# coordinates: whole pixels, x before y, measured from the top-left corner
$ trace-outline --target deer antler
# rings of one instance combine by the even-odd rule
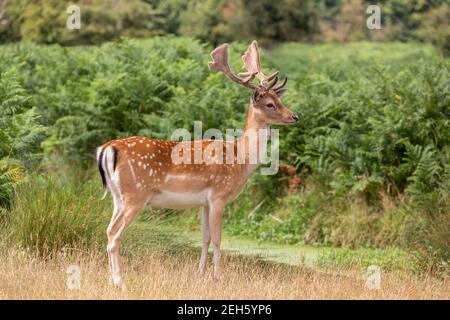
[[[287,83],[288,77],[286,76],[281,84],[280,84],[272,89],[272,90],[276,92],[278,96],[280,96],[286,91],[285,86]]]
[[[243,85],[251,89],[256,90],[258,89],[258,86],[252,82],[256,74],[255,72],[249,72],[245,74],[245,78],[241,78],[233,73],[230,68],[228,62],[228,44],[225,43],[215,49],[211,52],[211,56],[213,61],[208,62],[208,66],[210,70],[214,70],[223,72],[229,79],[235,82]]]
[[[218,47],[211,52],[212,61],[208,62],[209,69],[223,72],[230,80],[243,85],[251,89],[261,91],[273,90],[279,95],[283,94],[285,90],[284,87],[287,81],[287,76],[280,85],[275,86],[279,80],[278,76],[279,72],[278,71],[267,77],[261,70],[258,45],[254,39],[242,57],[242,59],[246,72],[235,75],[230,69],[228,61],[228,44],[224,44]],[[252,82],[255,77],[260,80],[260,86]]]
[[[242,57],[242,60],[244,64],[245,69],[250,73],[254,73],[260,81],[262,86],[266,89],[270,89],[275,85],[278,80],[278,76],[279,72],[277,71],[270,76],[266,76],[261,70],[259,51],[258,46],[256,41],[254,39]],[[276,80],[273,83],[272,80]]]

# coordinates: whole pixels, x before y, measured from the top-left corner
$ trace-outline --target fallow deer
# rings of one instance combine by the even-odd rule
[[[212,61],[208,63],[209,69],[222,72],[231,80],[253,90],[246,118],[244,133],[240,138],[231,141],[201,140],[183,142],[154,139],[138,136],[109,141],[97,149],[97,162],[105,190],[112,193],[114,209],[107,231],[108,244],[107,249],[111,274],[110,281],[120,288],[122,283],[119,261],[119,245],[121,236],[142,208],[148,206],[177,209],[198,207],[202,207],[201,218],[202,246],[199,267],[200,275],[205,272],[209,245],[212,239],[213,251],[214,277],[220,279],[221,220],[225,205],[237,197],[251,174],[261,162],[260,156],[253,165],[247,161],[255,150],[247,133],[254,131],[267,130],[271,124],[291,124],[298,121],[298,117],[283,105],[280,98],[285,91],[286,79],[277,86],[278,72],[268,76],[264,75],[260,66],[258,44],[254,40],[242,57],[246,73],[235,75],[231,70],[228,63],[227,44],[223,44],[211,52]],[[201,154],[214,143],[216,147],[210,154],[216,161],[212,163],[193,161],[189,163],[175,163],[172,156],[177,147],[182,146],[180,154],[201,148]],[[244,161],[239,161],[238,157],[232,157],[231,161],[224,159],[230,150],[234,155],[239,145],[244,145]],[[252,82],[255,78],[259,79],[259,85]],[[224,151],[214,155],[214,150]],[[192,155],[186,154],[192,160]]]

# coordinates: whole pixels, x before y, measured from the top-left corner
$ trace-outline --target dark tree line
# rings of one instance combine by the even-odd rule
[[[81,8],[82,22],[81,30],[74,31],[66,29],[67,7],[74,2],[63,0],[1,0],[0,5],[0,41],[5,42],[23,39],[43,43],[59,43],[64,45],[95,44],[116,39],[123,36],[134,37],[146,37],[165,34],[173,34],[195,37],[215,44],[224,41],[258,39],[263,42],[297,41],[316,42],[342,42],[363,40],[384,41],[407,41],[411,40],[430,42],[448,52],[450,40],[450,13],[448,0],[412,1],[406,0],[378,1],[382,14],[382,30],[371,31],[366,28],[367,6],[372,2],[363,0],[281,0],[277,1],[267,0],[135,0],[81,0],[76,3]]]

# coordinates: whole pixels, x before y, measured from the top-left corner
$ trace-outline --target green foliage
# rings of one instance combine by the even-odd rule
[[[326,251],[318,259],[318,265],[323,267],[330,268],[356,270],[366,271],[368,267],[376,265],[381,268],[382,272],[388,272],[392,271],[397,272],[420,272],[419,262],[417,256],[412,255],[398,248],[394,247],[386,250],[374,249],[361,249],[357,250],[341,249],[333,251]]]
[[[280,192],[259,204],[269,196],[257,195],[251,183],[244,195],[227,212],[227,224],[232,233],[246,235],[261,239],[287,243],[298,242],[317,243],[349,247],[382,247],[395,245],[418,248],[427,267],[422,266],[421,271],[432,265],[442,266],[448,259],[449,245],[446,241],[449,209],[449,168],[450,104],[448,93],[450,74],[448,61],[440,59],[430,47],[413,47],[402,44],[377,45],[366,43],[348,45],[326,45],[313,47],[297,44],[286,44],[274,50],[270,57],[270,64],[289,72],[290,81],[284,102],[300,115],[300,125],[281,129],[281,158],[296,165],[298,173],[306,179],[304,190],[296,194],[286,196],[284,190],[274,186],[264,186],[265,190],[275,189]],[[435,230],[432,236],[424,230]],[[440,228],[433,222],[440,220]]]
[[[450,27],[449,23],[450,19],[450,6],[446,3],[442,3],[440,6],[433,8],[424,14],[420,18],[420,27],[416,30],[416,34],[418,38],[431,43],[435,45],[442,50],[443,53],[448,55],[450,52]]]
[[[180,127],[192,129],[193,121],[202,119],[204,130],[212,127],[221,128],[236,127],[236,118],[242,121],[248,97],[242,89],[226,80],[223,76],[207,71],[208,50],[197,41],[190,39],[179,39],[168,37],[142,41],[125,40],[119,43],[105,45],[99,48],[84,48],[64,49],[58,46],[50,47],[43,47],[27,44],[6,47],[2,51],[7,63],[0,68],[7,68],[11,65],[18,65],[24,85],[30,92],[33,100],[42,116],[42,122],[52,127],[49,131],[50,137],[45,143],[47,152],[58,151],[74,160],[84,160],[86,164],[90,163],[93,150],[102,143],[112,138],[139,134],[162,138],[169,138],[172,131]],[[233,57],[238,56],[233,51]]]
[[[39,159],[39,143],[43,140],[45,128],[38,124],[38,115],[35,108],[31,107],[28,96],[23,88],[18,81],[15,70],[13,69],[7,72],[0,72],[0,207],[9,207],[13,191],[16,184],[20,182],[22,174],[25,168],[29,167]]]
[[[33,175],[25,182],[18,187],[17,196],[14,200],[11,211],[3,218],[5,225],[5,231],[1,234],[6,236],[6,241],[34,251],[42,255],[48,255],[63,249],[71,249],[82,250],[93,247],[99,248],[105,241],[105,233],[110,209],[109,203],[100,201],[97,195],[102,193],[97,183],[84,183],[56,178],[50,175],[46,176]]]
[[[19,33],[21,39],[41,43],[58,43],[67,45],[80,44],[92,44],[117,39],[122,36],[139,37],[146,37],[164,33],[162,25],[164,21],[159,12],[148,3],[138,0],[122,0],[118,1],[90,0],[79,1],[75,4],[80,7],[81,25],[80,30],[71,30],[67,28],[66,21],[70,14],[67,12],[67,8],[75,3],[71,1],[51,0],[30,1],[22,0],[17,2],[13,1],[6,3],[4,24],[9,27],[9,31],[0,29],[0,38],[15,39]]]
[[[316,4],[311,1],[291,0],[286,0],[274,2],[269,0],[257,1],[240,0],[234,1],[212,0],[198,0],[189,2],[187,10],[180,15],[180,27],[179,31],[181,35],[187,35],[196,37],[202,40],[209,41],[215,44],[230,40],[252,40],[256,38],[262,42],[294,40],[313,40],[318,31],[319,11]]]
[[[445,182],[444,169],[449,160],[448,141],[450,130],[450,101],[447,93],[450,82],[450,66],[447,60],[435,60],[430,52],[424,53],[411,51],[403,56],[404,62],[400,64],[395,53],[386,58],[384,51],[401,50],[402,45],[395,44],[380,51],[375,45],[363,44],[358,49],[366,53],[360,55],[346,46],[335,48],[332,61],[325,62],[321,52],[304,50],[304,46],[291,44],[275,53],[272,63],[279,65],[281,70],[289,70],[295,86],[293,94],[286,97],[286,103],[299,113],[301,121],[299,127],[286,129],[289,141],[284,145],[285,157],[290,156],[294,159],[296,166],[318,174],[318,178],[339,194],[351,190],[364,193],[369,197],[376,197],[380,188],[388,189],[394,195],[407,189],[412,195],[417,188],[418,193],[434,191]],[[411,152],[414,145],[420,154],[415,157]],[[297,61],[297,67],[292,66],[292,61]]]
[[[185,11],[180,16],[180,35],[193,36],[204,41],[213,40],[216,44],[224,41],[227,35],[221,27],[224,25],[224,20],[221,14],[225,4],[223,0],[207,0],[203,1],[193,0],[195,1],[190,1]]]
[[[270,43],[286,41],[331,42],[343,42],[367,40],[380,41],[421,41],[434,44],[446,54],[449,50],[449,6],[447,0],[420,1],[398,0],[382,0],[377,3],[381,7],[382,30],[370,30],[366,27],[367,7],[373,3],[368,0],[317,1],[291,0],[272,1],[268,0],[253,1],[249,0],[191,0],[83,0],[76,3],[81,9],[81,30],[69,30],[66,26],[66,21],[69,16],[67,9],[73,2],[66,0],[18,0],[0,2],[0,42],[15,41],[20,39],[42,43],[57,43],[66,45],[95,44],[118,39],[123,36],[144,38],[167,33],[192,37],[215,44],[227,41],[234,41],[258,39],[262,43]]]

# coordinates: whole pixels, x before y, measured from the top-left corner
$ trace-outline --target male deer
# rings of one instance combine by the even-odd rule
[[[256,163],[251,164],[248,160],[254,151],[247,133],[253,131],[267,130],[271,124],[290,124],[298,121],[298,117],[283,105],[279,97],[285,92],[286,78],[277,87],[278,71],[270,76],[263,75],[260,64],[257,43],[253,41],[242,58],[247,73],[236,75],[232,72],[228,64],[227,44],[222,45],[211,52],[212,60],[208,65],[210,69],[223,72],[229,79],[254,91],[249,106],[243,136],[237,139],[229,141],[203,140],[181,142],[160,140],[137,136],[109,141],[97,149],[97,160],[104,187],[112,193],[114,207],[113,214],[107,230],[108,243],[107,248],[112,283],[119,287],[123,286],[119,263],[119,245],[122,234],[143,207],[148,206],[177,209],[198,207],[202,208],[201,218],[202,246],[199,268],[200,275],[205,272],[209,244],[212,239],[213,251],[214,277],[220,279],[221,220],[225,205],[236,198],[243,188],[250,175],[261,162],[259,156]],[[180,146],[184,147],[180,151],[191,160],[192,156],[186,152],[201,148],[201,154],[214,144],[216,148],[209,153],[216,161],[212,163],[193,161],[189,163],[175,163],[173,159],[174,151]],[[232,157],[231,161],[223,161],[230,150],[235,153],[241,143],[245,146],[244,161],[239,161],[238,157]],[[259,80],[260,84],[253,83],[255,77]]]

